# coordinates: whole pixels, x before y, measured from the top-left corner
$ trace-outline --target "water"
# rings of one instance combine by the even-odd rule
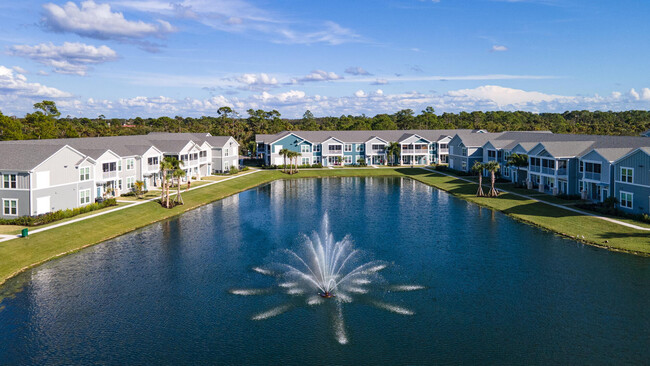
[[[460,364],[647,364],[650,354],[650,259],[588,247],[529,226],[408,179],[390,178],[348,178],[275,182],[63,258],[45,264],[10,281],[1,290],[13,294],[0,302],[0,365],[53,364]],[[331,234],[339,241],[348,234],[353,245],[388,265],[382,272],[384,290],[372,292],[373,298],[344,303],[333,301],[317,306],[289,301],[277,278],[263,274],[274,253],[302,245],[305,235],[319,228],[324,212],[329,212]],[[343,328],[347,344],[337,339],[337,330]],[[261,292],[243,296],[230,290]]]

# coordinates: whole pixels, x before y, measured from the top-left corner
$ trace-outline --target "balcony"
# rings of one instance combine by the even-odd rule
[[[110,179],[114,179],[118,177],[117,171],[107,171],[102,173],[102,179],[106,180]]]
[[[343,151],[342,149],[334,150],[329,149],[324,155],[342,155]]]
[[[586,170],[583,174],[583,179],[593,180],[596,181],[600,181],[601,179],[601,173],[590,172],[586,172]]]
[[[199,160],[200,163],[204,163],[207,162],[207,157],[200,157]]]
[[[541,171],[541,167],[537,165],[531,165],[528,167],[528,171],[533,172],[539,172]]]
[[[384,149],[373,149],[369,150],[368,154],[372,155],[385,154],[386,152],[386,150]]]
[[[426,149],[402,149],[402,153],[405,154],[428,154],[430,150]]]
[[[155,172],[160,170],[160,168],[159,164],[147,164],[147,168],[146,171],[149,172]]]
[[[542,167],[540,172],[544,174],[555,175],[555,169],[550,167]]]

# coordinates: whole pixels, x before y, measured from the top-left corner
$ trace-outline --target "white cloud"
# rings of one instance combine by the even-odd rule
[[[302,44],[310,44],[323,43],[333,45],[345,43],[362,41],[362,37],[352,30],[331,21],[313,21],[297,22],[273,11],[260,8],[244,0],[220,0],[216,1],[196,0],[149,0],[131,1],[122,0],[113,2],[114,6],[118,7],[194,20],[214,29],[227,32],[251,36],[257,38],[261,37],[277,43]]]
[[[522,90],[490,85],[486,85],[472,89],[465,89],[454,91],[449,91],[446,95],[450,97],[467,100],[484,101],[488,101],[494,103],[497,107],[525,105],[531,103],[549,102],[559,100],[567,101],[575,99],[574,97],[567,97],[559,95],[546,94],[538,92],[531,92]]]
[[[384,85],[388,84],[388,80],[386,79],[376,79],[375,81],[370,84],[375,85]]]
[[[366,91],[360,90],[359,90],[354,93],[354,95],[358,98],[364,98],[368,96],[369,95],[364,92]]]
[[[638,101],[640,98],[640,96],[637,91],[633,88],[627,93],[633,99]]]
[[[235,80],[244,85],[243,86],[242,89],[253,90],[267,90],[268,88],[277,86],[279,84],[277,79],[265,73],[255,74],[250,73],[248,74],[243,74]]]
[[[20,74],[26,74],[29,72],[23,68],[19,66],[13,66],[12,69],[16,72]]]
[[[503,45],[495,45],[491,48],[491,52],[501,52],[508,51],[508,47],[507,47]]]
[[[641,94],[640,99],[644,101],[650,101],[650,88],[643,88],[641,92]]]
[[[371,75],[369,72],[364,69],[360,67],[348,67],[344,72],[348,74],[355,75]]]
[[[301,78],[293,79],[293,82],[310,82],[329,81],[333,81],[343,79],[343,77],[333,72],[328,72],[321,70],[314,70],[309,74]]]
[[[140,20],[136,21],[127,20],[121,12],[112,12],[110,4],[97,4],[92,0],[82,1],[80,7],[71,1],[62,6],[51,3],[43,4],[44,14],[43,22],[46,27],[56,32],[69,32],[85,37],[105,40],[109,39],[125,41],[123,40],[140,39],[150,37],[159,37],[177,30],[171,24],[163,20],[158,20],[154,23],[148,23]]]
[[[19,98],[62,98],[71,97],[71,94],[55,88],[45,86],[38,83],[30,83],[23,74],[17,73],[13,70],[4,66],[0,66],[0,95],[5,100],[8,98],[14,99]]]
[[[60,46],[56,46],[52,43],[35,45],[36,46],[20,45],[11,47],[11,55],[29,58],[35,61],[53,68],[56,73],[66,74],[85,75],[88,69],[88,64],[97,64],[117,60],[118,56],[116,52],[107,46],[103,46],[97,47],[80,43],[72,43],[66,42]]]

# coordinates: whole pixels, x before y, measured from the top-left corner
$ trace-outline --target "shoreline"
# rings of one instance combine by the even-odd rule
[[[253,174],[236,176],[231,179],[197,187],[193,190],[182,193],[186,204],[168,210],[161,207],[153,200],[144,201],[136,205],[129,205],[118,211],[108,211],[97,217],[89,217],[84,220],[37,232],[26,238],[17,238],[0,243],[0,257],[10,259],[0,264],[0,286],[21,273],[50,261],[164,220],[172,218],[194,209],[273,181],[283,179],[342,177],[406,177],[435,188],[474,204],[501,212],[518,221],[540,228],[581,243],[607,250],[646,257],[650,256],[650,235],[640,231],[576,212],[569,214],[543,201],[534,201],[521,197],[516,197],[514,193],[504,193],[495,198],[475,197],[471,192],[475,191],[477,183],[464,182],[458,178],[419,167],[391,167],[379,169],[373,168],[305,170],[293,175],[287,175],[277,170],[260,170]],[[576,229],[590,232],[582,239]],[[85,229],[92,230],[85,236],[78,235]],[[634,239],[640,239],[638,244],[628,245]],[[600,236],[601,243],[596,238]],[[610,243],[619,245],[605,245]]]

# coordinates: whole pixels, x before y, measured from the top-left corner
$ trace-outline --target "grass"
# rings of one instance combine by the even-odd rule
[[[650,254],[650,234],[598,219],[554,207],[510,194],[503,194],[496,198],[483,198],[475,197],[476,185],[454,178],[417,168],[361,168],[357,169],[319,169],[303,170],[291,176],[274,170],[261,171],[188,192],[183,192],[184,205],[178,206],[171,209],[165,209],[155,202],[150,202],[127,209],[31,235],[26,238],[15,239],[0,243],[0,284],[21,271],[47,261],[98,243],[159,221],[179,215],[184,212],[231,195],[277,179],[293,179],[323,177],[386,176],[408,177],[449,192],[468,201],[503,212],[515,218],[570,237],[579,237],[581,241],[613,249],[644,255]]]

